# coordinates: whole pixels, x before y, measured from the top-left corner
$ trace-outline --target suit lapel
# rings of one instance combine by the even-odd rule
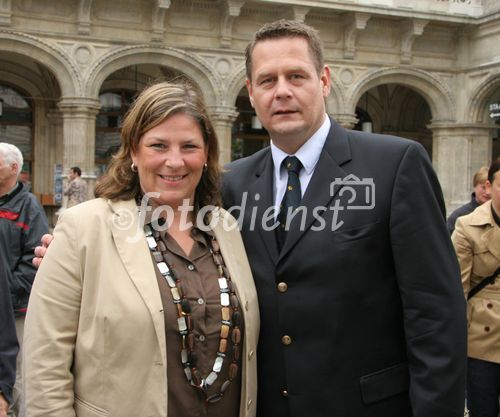
[[[249,204],[250,208],[254,205],[257,209],[254,225],[249,224],[255,228],[258,232],[262,240],[274,263],[276,264],[279,254],[276,239],[275,230],[264,230],[262,223],[264,213],[269,207],[273,207],[274,203],[273,194],[273,185],[274,181],[273,170],[273,164],[270,149],[266,156],[256,170],[256,180],[249,188],[249,192],[247,204]],[[259,195],[259,199],[255,200],[255,195]]]
[[[305,207],[304,221],[302,223],[302,216],[300,212],[292,221],[288,235],[279,257],[279,261],[288,253],[297,242],[312,225],[315,220],[313,209],[322,207],[328,208],[330,203],[341,188],[342,187],[335,187],[333,195],[330,190],[331,184],[335,179],[343,179],[348,175],[340,166],[351,159],[351,155],[347,131],[331,120],[332,125],[310,182],[302,200],[301,205]],[[318,214],[325,210],[318,210]]]
[[[118,253],[126,270],[147,307],[150,312],[160,346],[165,346],[165,335],[163,318],[163,314],[158,313],[164,309],[162,303],[156,280],[156,275],[150,252],[144,236],[142,227],[139,227],[139,218],[136,205],[133,200],[126,201],[110,202],[113,213],[111,223],[112,225],[111,230]],[[125,222],[131,227],[122,227]]]

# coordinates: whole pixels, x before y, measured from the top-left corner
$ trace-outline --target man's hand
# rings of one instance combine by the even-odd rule
[[[46,253],[46,251],[53,239],[53,235],[49,234],[46,234],[42,236],[41,241],[41,246],[37,246],[34,251],[35,257],[32,262],[38,268],[40,265]],[[2,417],[1,413],[0,417]]]
[[[9,408],[9,404],[1,392],[0,394],[0,417],[7,417],[7,412]]]

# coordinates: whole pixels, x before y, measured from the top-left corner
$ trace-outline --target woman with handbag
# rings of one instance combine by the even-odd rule
[[[489,168],[486,185],[491,195],[491,200],[478,207],[468,215],[458,218],[452,238],[460,264],[462,279],[465,295],[468,299],[467,313],[468,323],[468,356],[467,401],[470,417],[499,417],[500,375],[500,277],[498,277],[500,262],[500,158],[497,158]]]

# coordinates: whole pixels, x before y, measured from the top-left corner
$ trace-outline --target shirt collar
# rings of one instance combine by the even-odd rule
[[[323,123],[320,127],[298,150],[294,155],[299,159],[308,175],[311,175],[318,161],[329,131],[331,127],[331,122],[329,117],[325,115],[325,119]],[[276,146],[271,139],[271,151],[274,165],[275,177],[281,177],[281,165],[284,159],[289,155]]]

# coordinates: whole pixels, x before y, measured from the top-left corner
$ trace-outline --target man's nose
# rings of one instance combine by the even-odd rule
[[[290,97],[291,95],[291,91],[290,86],[288,80],[287,81],[285,77],[279,77],[276,83],[276,87],[275,94],[276,98],[283,98]]]

